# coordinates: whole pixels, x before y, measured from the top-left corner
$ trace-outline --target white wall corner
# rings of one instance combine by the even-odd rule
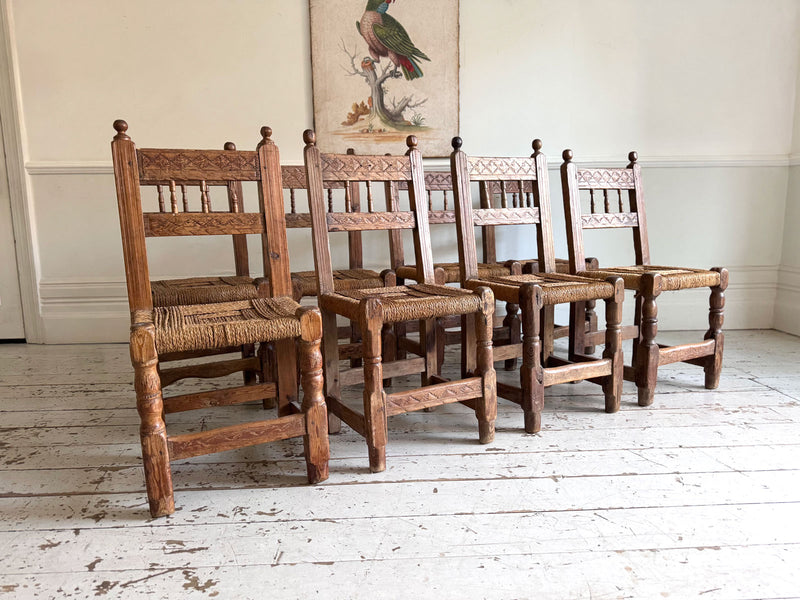
[[[774,328],[795,335],[800,335],[800,268],[783,265],[779,270],[779,276],[776,294]]]

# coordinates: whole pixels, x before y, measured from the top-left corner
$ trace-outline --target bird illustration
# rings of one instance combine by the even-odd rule
[[[395,65],[394,70],[397,76],[397,68],[401,69],[407,81],[424,76],[418,62],[419,59],[431,61],[425,54],[415,47],[404,27],[395,19],[387,13],[389,6],[393,0],[368,0],[365,11],[360,20],[356,22],[357,30],[367,43],[371,55],[375,62],[379,62],[381,57],[387,56]]]

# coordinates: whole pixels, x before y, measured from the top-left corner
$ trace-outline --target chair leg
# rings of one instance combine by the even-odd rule
[[[421,348],[424,353],[425,361],[425,370],[421,375],[421,386],[425,386],[429,385],[431,376],[439,374],[440,370],[438,365],[437,331],[435,318],[419,321],[419,337]]]
[[[585,302],[585,325],[587,333],[595,333],[598,329],[597,315],[595,310],[596,302],[595,300],[590,300]],[[584,354],[591,355],[595,353],[596,349],[594,345],[584,347]]]
[[[291,403],[297,401],[298,385],[297,352],[296,343],[293,338],[274,341],[275,359],[277,371],[277,386],[278,412],[279,416],[284,416],[292,413]]]
[[[551,305],[546,305],[541,309],[540,322],[541,353],[542,357],[542,365],[547,366],[548,362],[554,351],[554,338],[555,316],[555,306]]]
[[[321,316],[318,310],[308,307],[304,307],[298,310],[301,328],[301,337],[299,342],[301,382],[303,393],[302,409],[306,419],[306,432],[304,436],[304,445],[308,479],[309,483],[316,483],[328,479],[329,450],[327,412],[323,394],[323,361],[320,349],[322,330]]]
[[[363,341],[364,390],[363,395],[366,440],[368,448],[371,473],[385,471],[385,451],[387,440],[387,423],[385,394],[382,388],[381,334],[383,326],[383,312],[381,302],[375,298],[369,298],[362,301],[362,321],[361,326]]]
[[[519,305],[511,303],[506,303],[506,315],[502,323],[503,328],[508,329],[509,333],[509,344],[516,344],[520,343],[520,332],[521,324],[519,314]],[[517,365],[517,358],[505,359],[504,368],[507,371],[513,371]]]
[[[636,369],[637,361],[637,353],[639,345],[641,342],[641,328],[642,300],[642,295],[638,289],[634,295],[634,324],[637,329],[637,336],[634,340],[632,345],[631,364]]]
[[[623,356],[621,323],[622,317],[622,306],[624,299],[624,283],[621,277],[611,277],[606,280],[615,287],[615,293],[613,297],[606,300],[606,321],[605,344],[603,358],[611,359],[612,366],[610,375],[606,377],[602,387],[605,395],[605,411],[610,414],[619,411],[623,382],[624,360]]]
[[[520,375],[522,394],[522,406],[524,414],[524,428],[527,433],[538,433],[541,428],[541,414],[544,404],[544,392],[541,336],[541,312],[543,304],[543,297],[541,287],[531,284],[526,284],[520,288],[520,302],[522,313],[522,332],[523,354]]]
[[[393,326],[390,324],[384,324],[381,332],[382,340],[382,362],[392,362],[396,360],[397,344],[397,340]],[[391,387],[392,383],[392,378],[383,379],[383,387]]]
[[[721,371],[724,341],[722,329],[724,318],[724,309],[725,301],[724,292],[728,284],[728,269],[718,268],[711,269],[720,273],[720,285],[711,288],[709,316],[709,328],[703,339],[715,339],[714,353],[709,356],[704,367],[706,389],[714,389],[718,388]]]
[[[244,385],[253,385],[257,383],[257,372],[250,370],[245,370],[242,372],[243,376],[243,381]],[[241,352],[242,359],[254,357],[256,354],[254,344],[247,344],[242,346]]]
[[[155,341],[155,329],[151,322],[147,324],[134,324],[131,329],[130,352],[135,374],[134,382],[137,399],[137,408],[140,418],[140,435],[147,493],[151,517],[157,517],[174,513],[174,498],[171,474],[166,427],[163,417],[163,400],[157,367],[158,363]]]
[[[636,383],[638,390],[638,405],[643,406],[648,406],[652,404],[656,385],[660,350],[655,340],[657,333],[657,307],[656,300],[661,291],[661,276],[657,274],[644,274],[639,291],[642,297],[640,337],[636,355],[637,362],[635,366],[636,372]]]
[[[445,357],[446,335],[446,330],[441,319],[437,319],[435,323],[435,333],[437,357],[437,375],[441,375],[442,368]]]
[[[475,291],[481,296],[481,310],[474,315],[476,342],[476,376],[480,376],[483,381],[481,397],[476,401],[476,415],[479,426],[479,443],[487,444],[493,441],[495,436],[495,425],[497,414],[497,404],[496,373],[494,369],[492,340],[495,302],[493,291],[486,287],[480,287]]]
[[[461,320],[461,375],[463,379],[470,376],[476,372],[476,339],[474,319],[469,315],[462,315]]]
[[[323,337],[322,343],[324,368],[324,396],[340,399],[341,395],[341,389],[339,381],[339,364],[338,331],[336,315],[329,311],[321,310],[322,317]],[[331,435],[341,432],[341,420],[329,410],[328,415],[328,430]]]
[[[350,329],[350,343],[361,343],[361,334],[359,330],[357,322],[351,322]],[[350,358],[350,368],[357,368],[362,366],[361,359],[359,358]]]
[[[261,342],[258,347],[257,354],[260,364],[260,369],[259,378],[262,383],[269,382],[277,382],[277,373],[274,344],[271,342]],[[262,405],[264,409],[271,409],[276,407],[276,398],[269,397],[262,400]]]

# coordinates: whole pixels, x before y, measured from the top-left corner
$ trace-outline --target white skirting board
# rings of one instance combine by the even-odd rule
[[[53,279],[40,282],[41,314],[45,344],[126,342],[128,338],[129,314],[124,281]],[[800,334],[796,315],[800,305],[800,269],[793,270],[776,266],[742,266],[729,268],[731,282],[726,293],[725,329],[766,329],[774,327],[790,333]],[[707,328],[708,289],[698,289],[664,293],[658,300],[660,330],[702,330]],[[625,302],[624,322],[632,323],[633,303],[630,297]],[[558,321],[563,321],[566,311],[560,307],[557,313]],[[597,312],[602,320],[604,314],[602,303],[598,303]],[[498,312],[504,312],[503,304],[498,303]],[[787,274],[793,274],[791,281]]]

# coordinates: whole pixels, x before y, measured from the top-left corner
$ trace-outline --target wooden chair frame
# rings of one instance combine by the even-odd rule
[[[625,379],[637,383],[639,405],[647,406],[653,403],[659,366],[676,362],[684,362],[704,367],[706,389],[715,389],[719,383],[723,351],[724,292],[728,284],[728,270],[721,267],[706,270],[651,265],[641,169],[636,152],[629,152],[627,168],[603,168],[581,169],[573,161],[573,152],[567,148],[562,154],[564,161],[561,167],[562,190],[568,233],[571,272],[586,276],[600,277],[615,274],[624,277],[626,289],[635,290],[635,325],[624,328],[623,338],[635,339],[631,366],[625,366]],[[657,327],[657,298],[664,291],[703,287],[710,287],[709,327],[703,341],[675,346],[668,346],[656,343]],[[632,228],[635,263],[633,267],[607,267],[591,272],[582,270],[584,252],[583,229]],[[589,190],[591,195],[590,214],[583,214],[580,199],[580,190]],[[603,194],[602,211],[596,210],[594,193]],[[585,343],[592,343],[602,332],[586,334]],[[612,197],[615,191],[618,196],[618,213],[612,210]],[[628,211],[624,209],[623,192],[629,201]]]
[[[469,157],[461,150],[462,140],[457,137],[452,141],[451,168],[455,196],[461,283],[466,289],[488,286],[499,300],[520,304],[522,325],[522,343],[496,347],[495,354],[497,360],[521,356],[520,387],[498,382],[497,394],[523,407],[525,432],[534,433],[540,430],[545,388],[554,384],[585,380],[601,385],[604,391],[606,412],[614,412],[619,409],[622,385],[622,352],[619,326],[624,292],[621,277],[611,277],[604,282],[557,273],[551,222],[547,164],[540,139],[533,142],[534,154],[528,158]],[[536,225],[539,273],[480,278],[476,252],[475,228],[500,225]],[[570,302],[571,322],[583,332],[583,307],[578,308],[575,301],[605,299],[608,325],[605,334],[605,350],[601,359],[577,354],[574,336],[570,335],[569,361],[553,355],[553,314],[555,304]],[[498,183],[503,196],[512,184],[522,191],[528,182],[532,183],[532,201],[509,207],[505,198],[500,207],[472,209],[471,186],[472,181],[480,181],[484,189]],[[471,326],[465,322],[462,326],[462,359],[464,368],[468,371],[476,364],[471,341]]]
[[[493,367],[491,335],[494,301],[491,291],[485,288],[471,292],[435,285],[426,208],[424,181],[421,156],[414,135],[407,138],[409,150],[405,156],[363,156],[323,154],[317,149],[314,131],[304,132],[305,149],[304,153],[311,207],[315,263],[318,275],[319,305],[322,312],[326,399],[330,412],[340,418],[365,438],[368,448],[370,468],[373,472],[384,471],[388,416],[460,401],[474,410],[479,424],[479,441],[487,444],[493,439],[496,414],[495,372]],[[404,229],[413,230],[419,284],[364,291],[348,295],[334,291],[330,256],[329,231],[385,230],[398,233]],[[411,212],[376,212],[371,205],[366,213],[333,213],[325,211],[323,186],[330,181],[378,183],[387,188],[402,181],[410,181]],[[476,365],[472,375],[458,381],[448,381],[437,374],[437,354],[434,341],[433,319],[449,314],[471,315],[475,321]],[[363,339],[362,346],[363,368],[340,370],[336,339],[336,315],[359,321]],[[385,355],[393,349],[392,323],[419,320],[420,340],[414,352],[419,357],[401,360]],[[422,388],[386,394],[383,389],[383,378],[421,372]],[[363,382],[364,413],[360,413],[341,402],[341,387]]]
[[[135,381],[146,484],[151,516],[161,516],[174,512],[174,498],[170,463],[175,460],[299,436],[304,438],[308,478],[311,483],[327,479],[328,459],[327,418],[323,395],[321,342],[321,316],[316,308],[301,307],[292,300],[280,178],[279,155],[268,128],[262,128],[262,140],[255,152],[196,150],[138,149],[127,134],[128,124],[118,119],[112,149],[128,295],[132,320],[130,344]],[[264,268],[268,278],[269,299],[173,308],[153,307],[145,237],[257,234],[261,236]],[[177,349],[187,355],[203,355],[227,348],[227,339],[245,340],[247,344],[274,340],[280,365],[278,381],[167,397],[161,391],[173,382],[196,374],[178,369],[160,370],[160,350]],[[267,397],[277,396],[284,417],[178,435],[168,435],[165,415],[194,409],[234,405]],[[208,183],[258,181],[260,212],[211,212],[206,191]],[[171,211],[147,212],[142,211],[141,186],[171,185]],[[223,323],[191,328],[191,335],[178,339],[173,315],[196,309],[209,312],[215,320]],[[200,182],[203,209],[199,212],[179,211],[175,185]],[[256,309],[253,302],[270,309],[283,306],[284,316],[273,318],[243,317],[235,323],[226,316],[233,311],[243,315]],[[265,372],[264,352],[228,363],[229,373],[246,368]],[[299,338],[303,395],[302,405],[297,404],[296,342]],[[241,326],[255,323],[256,333]],[[287,338],[282,331],[296,331]]]

